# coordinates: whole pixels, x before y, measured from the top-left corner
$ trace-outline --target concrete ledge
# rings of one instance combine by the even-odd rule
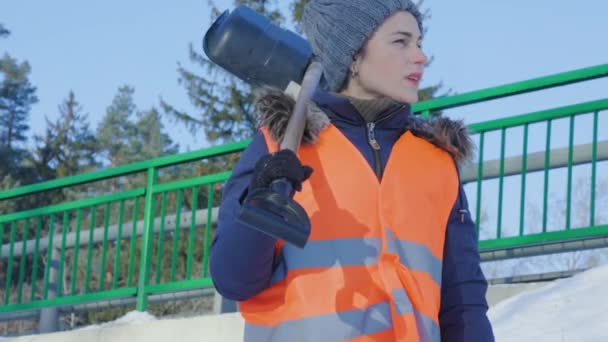
[[[83,341],[98,342],[174,342],[227,341],[243,341],[244,322],[239,313],[203,316],[191,318],[155,320],[144,322],[136,322],[114,323],[99,326],[95,326],[73,331],[48,334],[36,335],[5,339],[0,338],[4,342],[79,342]]]

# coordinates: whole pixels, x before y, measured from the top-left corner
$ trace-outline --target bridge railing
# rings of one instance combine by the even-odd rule
[[[131,298],[135,298],[137,310],[146,310],[148,296],[213,286],[208,271],[209,249],[213,236],[222,186],[230,175],[230,171],[188,176],[166,181],[162,176],[168,168],[183,164],[195,164],[218,157],[240,153],[250,142],[248,140],[197,151],[155,159],[21,187],[0,192],[0,202],[67,189],[73,189],[103,181],[113,181],[136,175],[142,184],[100,195],[88,196],[85,188],[80,195],[81,199],[0,215],[0,283],[3,287],[0,297],[0,314],[18,311]],[[608,98],[599,100],[473,124],[469,126],[477,142],[479,152],[475,162],[460,170],[480,236],[480,251],[486,260],[608,245],[608,224],[596,221],[598,195],[597,188],[598,170],[608,158],[608,142],[599,139],[600,123],[606,116]],[[423,102],[413,105],[414,112],[427,116],[438,111],[608,76],[608,64]],[[574,226],[573,219],[574,172],[579,165],[589,169],[587,224]],[[557,228],[550,224],[549,215],[552,203],[548,183],[555,178],[567,192],[567,201],[562,201],[565,220],[563,227]],[[566,148],[551,148],[552,128],[555,122],[564,119],[570,123]],[[576,119],[590,117],[592,131],[589,143],[574,145],[574,130]],[[527,198],[531,193],[543,193],[541,221],[526,220]],[[528,147],[534,125],[546,125],[545,150],[531,152]],[[519,135],[522,139],[521,156],[507,156],[505,150],[511,138]],[[491,145],[486,138],[495,133],[500,134],[500,143]],[[499,159],[484,158],[489,149],[499,150]],[[496,203],[496,215],[491,215],[483,203]],[[519,195],[507,194],[516,178]],[[551,172],[565,170],[565,175],[554,176]],[[515,208],[520,214],[511,214]]]

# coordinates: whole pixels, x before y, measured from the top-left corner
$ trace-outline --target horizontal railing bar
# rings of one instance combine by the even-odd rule
[[[4,313],[0,313],[0,322],[16,321],[21,320],[25,320],[35,318],[39,318],[40,313],[40,309],[31,309],[33,310],[28,310],[13,312]]]
[[[196,211],[195,218],[195,225],[198,227],[205,225],[207,218],[207,209],[201,209]],[[191,217],[189,209],[188,211],[182,211],[179,228],[185,229],[190,227]],[[99,243],[103,241],[104,227],[96,227],[93,231],[93,243]],[[118,224],[108,226],[108,234],[107,238],[109,242],[117,239],[118,235]],[[66,235],[66,248],[73,248],[76,243],[76,232],[71,232]],[[35,239],[26,241],[26,256],[34,253],[35,244],[34,246]],[[45,252],[48,248],[48,241],[49,237],[40,238],[39,253]],[[21,256],[21,247],[23,242],[15,242],[14,247],[13,257]],[[175,224],[176,215],[168,215],[164,224],[173,227]],[[136,236],[141,236],[143,233],[143,220],[137,221],[136,232]],[[6,244],[1,247],[2,249],[1,255],[3,259],[8,258],[7,254],[11,244]],[[161,217],[155,219],[154,226],[154,233],[158,233],[160,230]],[[132,236],[132,229],[123,229],[122,238],[127,239]],[[212,223],[216,223],[218,215],[219,208],[213,208],[212,213]],[[52,241],[56,246],[60,241],[61,234],[56,234]],[[80,236],[89,236],[89,230],[80,230]],[[81,239],[79,245],[82,246],[88,245],[88,239]],[[132,221],[125,221],[122,226],[132,225]]]
[[[412,106],[412,110],[417,113],[427,111],[442,110],[501,98],[566,85],[595,79],[608,76],[608,64],[603,64],[595,66],[566,72],[532,79],[498,86],[451,96],[443,97],[420,102]]]
[[[592,162],[593,144],[576,145],[573,149],[573,165],[587,164]],[[568,166],[569,148],[564,148],[551,150],[549,168],[554,169]],[[539,152],[529,153],[527,157],[527,163],[526,174],[533,172],[544,170],[545,152]],[[504,166],[504,176],[510,176],[522,174],[522,156],[505,157]],[[483,180],[493,179],[499,177],[500,173],[500,159],[494,160],[484,161],[482,165],[483,173]],[[477,181],[478,163],[465,165],[461,171],[461,181],[465,183]],[[597,156],[596,161],[603,161],[608,160],[608,141],[597,143]]]
[[[233,171],[227,171],[223,172],[194,178],[181,180],[163,184],[155,185],[153,189],[153,193],[159,193],[195,187],[196,186],[204,185],[221,182],[228,180]]]
[[[200,278],[198,279],[188,280],[170,283],[161,284],[153,285],[146,286],[145,292],[148,294],[171,292],[194,289],[204,287],[213,287],[213,283],[211,278]]]
[[[211,158],[242,151],[249,145],[251,139],[230,143],[196,151],[162,157],[158,158],[110,168],[68,177],[38,183],[0,192],[0,200],[4,200],[45,191],[83,184],[131,174],[145,171],[150,168],[161,168],[207,158]]]
[[[122,297],[136,295],[137,287],[131,287],[129,288],[124,288],[89,294],[60,297],[52,298],[54,299],[39,300],[18,304],[13,304],[0,306],[0,313],[27,310],[73,304],[77,304],[101,300],[105,300]]]
[[[608,109],[608,99],[603,99],[592,101],[540,111],[512,116],[483,122],[475,123],[468,126],[468,129],[473,133],[487,132],[499,130],[506,128],[518,127],[526,124],[530,124],[554,120],[577,115],[591,113]]]
[[[497,249],[489,251],[480,251],[481,262],[504,260],[517,258],[537,256],[570,252],[602,248],[608,247],[608,236],[603,236],[601,237],[591,237],[570,241],[557,241],[544,244],[500,249]]]
[[[571,240],[575,240],[593,237],[601,237],[608,236],[608,225],[602,225],[600,226],[581,228],[532,234],[521,236],[505,237],[500,239],[486,240],[481,240],[479,243],[479,247],[480,251],[488,251],[514,247],[550,244],[550,243]]]
[[[127,199],[131,199],[145,194],[145,188],[138,188],[133,190],[96,197],[69,202],[40,208],[32,209],[15,213],[0,216],[0,223],[10,222],[10,221],[26,219],[38,216],[61,213],[67,211],[90,207],[101,204],[105,204],[109,202],[114,202]]]

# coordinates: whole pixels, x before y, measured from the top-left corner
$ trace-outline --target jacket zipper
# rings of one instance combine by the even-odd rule
[[[368,122],[367,127],[366,134],[367,132],[368,143],[371,147],[374,159],[374,166],[373,168],[376,175],[379,180],[382,178],[382,172],[383,174],[380,152],[381,147],[375,137],[375,127],[377,124],[390,118],[402,108],[400,106],[391,113],[387,115],[383,118],[375,122]]]
[[[381,148],[375,137],[375,131],[374,131],[376,123],[374,122],[367,122],[367,134],[368,142],[372,150],[373,155],[374,159],[374,170],[378,179],[380,179],[382,175],[382,168],[381,161],[380,152],[379,152]]]

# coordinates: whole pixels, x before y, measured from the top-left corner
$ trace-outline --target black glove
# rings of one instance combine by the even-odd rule
[[[254,168],[254,172],[253,177],[249,186],[249,192],[258,188],[268,188],[272,182],[278,179],[285,178],[292,184],[294,190],[301,191],[303,182],[310,177],[313,171],[311,167],[302,165],[300,161],[294,152],[286,149],[275,153],[265,155],[259,159]]]

